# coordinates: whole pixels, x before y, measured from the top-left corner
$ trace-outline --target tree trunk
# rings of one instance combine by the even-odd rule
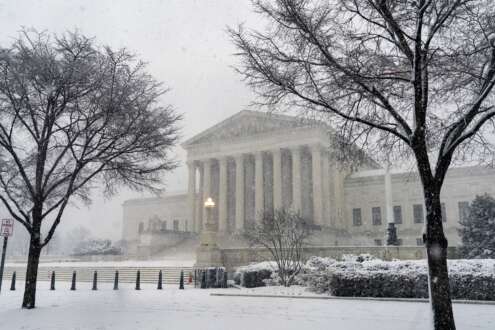
[[[22,308],[31,309],[35,307],[36,291],[37,280],[39,260],[41,251],[40,242],[40,234],[31,234],[27,267],[26,274],[25,287],[23,300],[22,304]]]
[[[442,219],[440,197],[440,187],[424,186],[425,198],[425,203],[427,214],[426,219],[427,221],[426,226],[425,241],[427,253],[427,258],[429,274],[429,287],[430,301],[433,314],[433,322],[435,330],[455,330],[455,323],[453,315],[447,264],[447,252],[448,242],[444,234],[442,223]]]

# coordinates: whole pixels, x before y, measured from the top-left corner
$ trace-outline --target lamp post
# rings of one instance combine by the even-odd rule
[[[216,205],[212,198],[208,197],[204,202],[204,206],[206,214],[206,219],[204,229],[201,233],[200,238],[200,245],[197,250],[197,254],[196,267],[222,266],[222,262],[221,251],[218,247],[217,242],[217,222],[213,215],[213,211]]]
[[[212,215],[213,210],[216,205],[215,204],[215,203],[211,197],[208,197],[204,203],[204,207],[206,211],[206,217],[205,230],[208,232],[216,232],[217,228],[216,227],[216,223],[213,218]]]

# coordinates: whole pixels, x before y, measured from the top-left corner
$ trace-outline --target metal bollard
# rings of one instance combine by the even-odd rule
[[[70,290],[75,291],[76,289],[76,271],[73,271],[72,277],[72,281]]]
[[[55,271],[52,271],[51,276],[50,290],[53,290],[51,291],[55,290]]]
[[[180,277],[180,281],[179,288],[180,290],[184,290],[184,274],[183,270],[181,270]]]
[[[15,289],[16,281],[16,272],[14,271],[12,275],[11,284],[10,290],[13,291],[15,291],[16,287]]]
[[[228,288],[228,272],[225,270],[223,274],[223,288]]]
[[[93,282],[92,290],[97,290],[97,271],[94,271]]]
[[[157,288],[158,290],[162,290],[162,270],[159,270],[158,279],[158,283]]]
[[[119,282],[118,284],[119,280],[119,274],[118,269],[115,273],[114,282],[113,290],[118,290]]]
[[[140,272],[138,269],[136,277],[136,283],[135,290],[141,290],[140,285]]]
[[[206,279],[206,273],[204,269],[201,273],[201,282],[200,287],[201,289],[205,289],[207,288]]]

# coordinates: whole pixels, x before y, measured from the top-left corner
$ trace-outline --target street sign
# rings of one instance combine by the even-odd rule
[[[14,221],[13,219],[2,219],[1,222],[0,232],[0,236],[7,237],[12,236],[13,233]]]
[[[0,292],[1,290],[3,276],[5,260],[7,245],[9,236],[12,236],[13,232],[14,220],[12,219],[2,219],[1,221],[0,232],[0,236],[4,237],[3,243],[3,247],[2,252],[0,264]]]

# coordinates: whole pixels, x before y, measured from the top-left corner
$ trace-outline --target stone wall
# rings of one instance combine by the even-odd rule
[[[337,259],[341,259],[343,255],[350,255],[369,254],[384,260],[401,259],[406,260],[417,259],[421,259],[425,258],[425,250],[423,247],[411,246],[389,247],[367,246],[324,246],[320,247],[308,247],[303,250],[306,257],[314,256],[329,257]],[[227,248],[221,250],[223,263],[226,268],[230,270],[242,265],[246,265],[250,263],[273,259],[266,249],[258,248]],[[454,259],[458,258],[457,249],[454,247],[448,247],[449,258]]]
[[[347,232],[348,236],[342,236],[338,241],[338,245],[374,245],[376,240],[383,244],[387,223],[385,205],[385,191],[383,170],[358,172],[346,178],[344,187],[345,197],[345,215],[342,229]],[[459,246],[460,238],[457,231],[459,220],[459,202],[472,202],[476,195],[487,193],[495,196],[495,170],[481,167],[451,168],[448,173],[441,193],[441,197],[445,212],[446,219],[443,225],[450,246]],[[397,225],[398,238],[402,240],[403,246],[412,246],[417,244],[416,240],[421,240],[424,227],[424,223],[414,221],[413,214],[413,205],[418,204],[423,206],[423,215],[426,216],[422,187],[416,173],[399,172],[397,173],[391,172],[393,206],[401,206],[402,223]],[[380,207],[381,213],[381,224],[372,224],[372,207]],[[360,209],[362,225],[358,226],[353,225],[353,208]]]
[[[188,239],[195,238],[197,234],[189,232],[185,232],[171,231],[168,230],[166,231],[148,232],[140,235],[140,238],[139,242],[135,248],[136,250],[134,256],[132,253],[132,249],[127,250],[129,251],[128,256],[132,257],[136,257],[139,259],[148,259],[152,256],[157,254],[164,250],[175,246],[179,244]]]

